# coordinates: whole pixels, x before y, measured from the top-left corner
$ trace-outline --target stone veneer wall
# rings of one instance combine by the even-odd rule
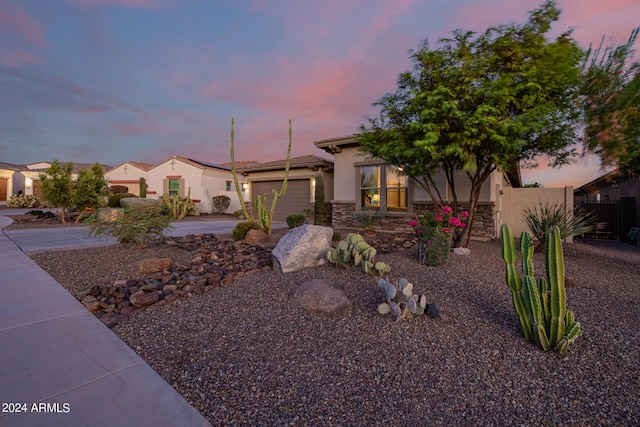
[[[435,212],[435,208],[433,203],[418,203],[413,205],[414,213],[408,214],[391,214],[375,221],[374,227],[382,230],[393,231],[411,231],[409,221],[417,215],[420,215],[426,211]],[[495,204],[492,202],[480,202],[472,230],[473,236],[495,238],[497,237],[495,226]],[[335,228],[363,228],[351,217],[355,211],[355,203],[341,202],[333,202],[331,224]],[[460,210],[466,210],[466,204],[460,204]]]

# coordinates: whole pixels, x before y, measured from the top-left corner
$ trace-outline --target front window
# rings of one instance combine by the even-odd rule
[[[379,209],[381,201],[381,190],[380,186],[381,182],[380,177],[380,166],[364,166],[360,168],[361,196],[361,208],[366,209]]]
[[[382,165],[360,166],[360,183],[361,209],[381,209],[388,212],[408,212],[408,181],[406,176],[400,175],[395,167]]]
[[[225,191],[231,191],[231,181],[226,181],[225,184]]]
[[[170,195],[175,195],[179,194],[179,179],[169,179],[168,185]]]

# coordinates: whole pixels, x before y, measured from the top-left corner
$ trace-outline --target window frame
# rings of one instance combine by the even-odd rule
[[[363,190],[370,189],[377,189],[380,202],[378,209],[388,215],[404,215],[413,213],[413,193],[411,189],[410,181],[408,177],[397,174],[396,175],[404,178],[404,186],[389,187],[388,183],[389,171],[396,166],[388,163],[376,161],[369,162],[359,162],[354,164],[356,171],[356,183],[357,187],[356,196],[356,211],[361,211],[368,208],[364,205],[363,194]],[[389,209],[388,202],[389,189],[402,189],[405,188],[406,210]],[[362,187],[362,172],[365,167],[378,167],[379,183],[379,187]]]

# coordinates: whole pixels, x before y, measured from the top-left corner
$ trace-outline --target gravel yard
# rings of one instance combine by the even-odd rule
[[[384,298],[373,277],[328,265],[291,273],[265,272],[245,276],[233,284],[121,319],[112,330],[139,354],[214,425],[399,425],[640,425],[640,310],[636,304],[640,296],[640,266],[623,263],[597,248],[581,243],[565,245],[568,308],[573,310],[584,332],[565,356],[543,352],[522,338],[504,277],[499,242],[471,242],[471,256],[451,256],[446,266],[425,267],[415,263],[413,250],[378,255],[375,259],[391,264],[391,279],[406,277],[439,308],[442,319],[420,317],[395,323],[392,317],[379,315],[375,308]],[[153,246],[133,254],[116,245],[80,251],[61,251],[33,255],[34,260],[74,294],[89,286],[132,277],[132,260],[171,254],[186,263],[191,254],[175,247]],[[354,304],[351,316],[343,319],[320,319],[288,303],[288,293],[301,282],[322,277],[342,287]],[[542,255],[535,254],[538,275],[543,274]]]

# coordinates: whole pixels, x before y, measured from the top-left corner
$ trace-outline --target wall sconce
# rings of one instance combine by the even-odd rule
[[[312,187],[315,187],[316,185],[316,181],[314,177],[313,179],[312,177],[311,182]]]
[[[26,188],[31,188],[32,184],[32,179],[30,178],[26,178],[25,180],[25,184]]]
[[[242,183],[242,190],[244,191],[248,190],[249,186],[248,183]]]

